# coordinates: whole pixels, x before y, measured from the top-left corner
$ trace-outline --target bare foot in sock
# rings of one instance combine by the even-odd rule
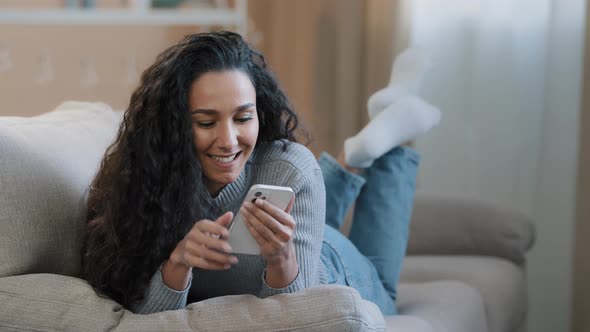
[[[378,91],[369,97],[367,105],[370,120],[372,119],[398,98],[410,94],[416,95],[424,75],[432,65],[425,51],[415,48],[409,48],[402,52],[395,60],[392,68],[390,80],[388,86]]]
[[[412,140],[425,133],[439,123],[441,115],[439,110],[435,107],[416,97],[411,95],[406,95],[391,104],[374,118],[355,136],[347,139],[344,144],[345,158],[347,164],[353,167],[364,168],[370,167],[375,160],[387,152],[396,147]]]

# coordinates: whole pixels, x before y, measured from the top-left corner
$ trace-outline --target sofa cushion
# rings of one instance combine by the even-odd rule
[[[525,318],[527,305],[526,292],[526,281],[523,269],[509,261],[501,258],[477,256],[412,256],[406,258],[401,275],[401,282],[423,283],[439,280],[458,280],[478,290],[482,297],[488,320],[489,332],[513,331],[520,326]]]
[[[96,296],[91,287],[83,280],[72,277],[50,274],[29,274],[27,275],[6,277],[0,278],[0,300],[3,304],[0,308],[0,330],[6,329],[40,331],[79,331],[86,330],[105,331],[115,327],[123,313],[121,306],[109,299]]]
[[[480,255],[500,257],[508,259],[518,264],[522,264],[525,260],[525,254],[533,244],[535,235],[533,221],[523,214],[507,209],[503,209],[477,200],[453,198],[430,195],[417,194],[413,211],[407,253],[413,255],[433,255],[437,254],[448,255]]]
[[[380,311],[376,305],[362,299],[356,290],[348,287],[336,285],[325,285],[289,294],[282,294],[262,299],[249,295],[239,295],[214,298],[188,305],[186,309],[162,312],[146,315],[139,315],[123,309],[120,305],[110,300],[96,296],[92,288],[83,280],[71,277],[48,274],[29,275],[0,278],[0,325],[0,329],[79,331],[102,331],[106,330],[125,331],[317,331],[385,331],[385,323]]]
[[[107,147],[112,141],[121,120],[121,113],[113,112],[106,104],[94,103],[66,102],[52,112],[31,118],[15,117],[0,117],[0,189],[0,270],[0,277],[19,274],[46,272],[73,275],[79,272],[82,222],[80,211],[83,196],[96,172],[99,163]]]
[[[442,332],[487,332],[486,314],[481,296],[477,290],[467,284],[455,281],[436,281],[423,283],[401,283],[398,288],[399,298],[397,305],[399,314],[419,317],[424,320],[432,327],[433,331]],[[391,321],[388,321],[388,328]]]
[[[415,332],[436,332],[431,325],[422,318],[421,317],[405,315],[401,315],[393,315],[385,316],[385,322],[387,327],[386,331],[398,332],[402,331]]]

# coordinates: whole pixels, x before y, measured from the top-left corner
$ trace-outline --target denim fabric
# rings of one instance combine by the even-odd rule
[[[383,313],[389,315],[396,314],[395,301],[397,294],[396,289],[408,240],[408,232],[414,198],[417,170],[420,157],[416,151],[406,147],[397,147],[375,161],[372,166],[359,175],[348,172],[339,165],[335,159],[326,154],[322,154],[318,162],[322,169],[326,188],[326,227],[321,255],[321,259],[328,269],[328,282],[347,285],[358,290],[362,297],[377,304]],[[342,235],[338,230],[347,211],[354,202],[355,210],[349,239]]]
[[[356,289],[360,294],[362,298],[370,301],[378,305],[383,314],[388,315],[393,315],[397,313],[394,301],[382,284],[379,275],[372,262],[358,251],[354,244],[339,231],[328,225],[326,225],[321,253],[320,257],[328,272],[328,283],[346,285]]]
[[[358,196],[362,188],[366,181],[362,176],[351,173],[346,170],[331,156],[323,151],[318,161],[321,168],[326,190],[326,224],[336,229],[340,229],[348,210],[352,205]]]

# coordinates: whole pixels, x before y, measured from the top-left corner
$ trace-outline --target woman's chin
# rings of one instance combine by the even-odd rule
[[[222,176],[215,176],[211,177],[207,176],[207,180],[206,182],[208,191],[212,194],[216,194],[224,188],[225,186],[230,184],[237,180],[239,173],[237,174],[229,174]]]

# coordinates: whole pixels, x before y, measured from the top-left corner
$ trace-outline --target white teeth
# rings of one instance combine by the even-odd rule
[[[228,163],[234,160],[237,154],[232,155],[227,157],[224,157],[212,155],[210,155],[211,158],[221,163]]]

